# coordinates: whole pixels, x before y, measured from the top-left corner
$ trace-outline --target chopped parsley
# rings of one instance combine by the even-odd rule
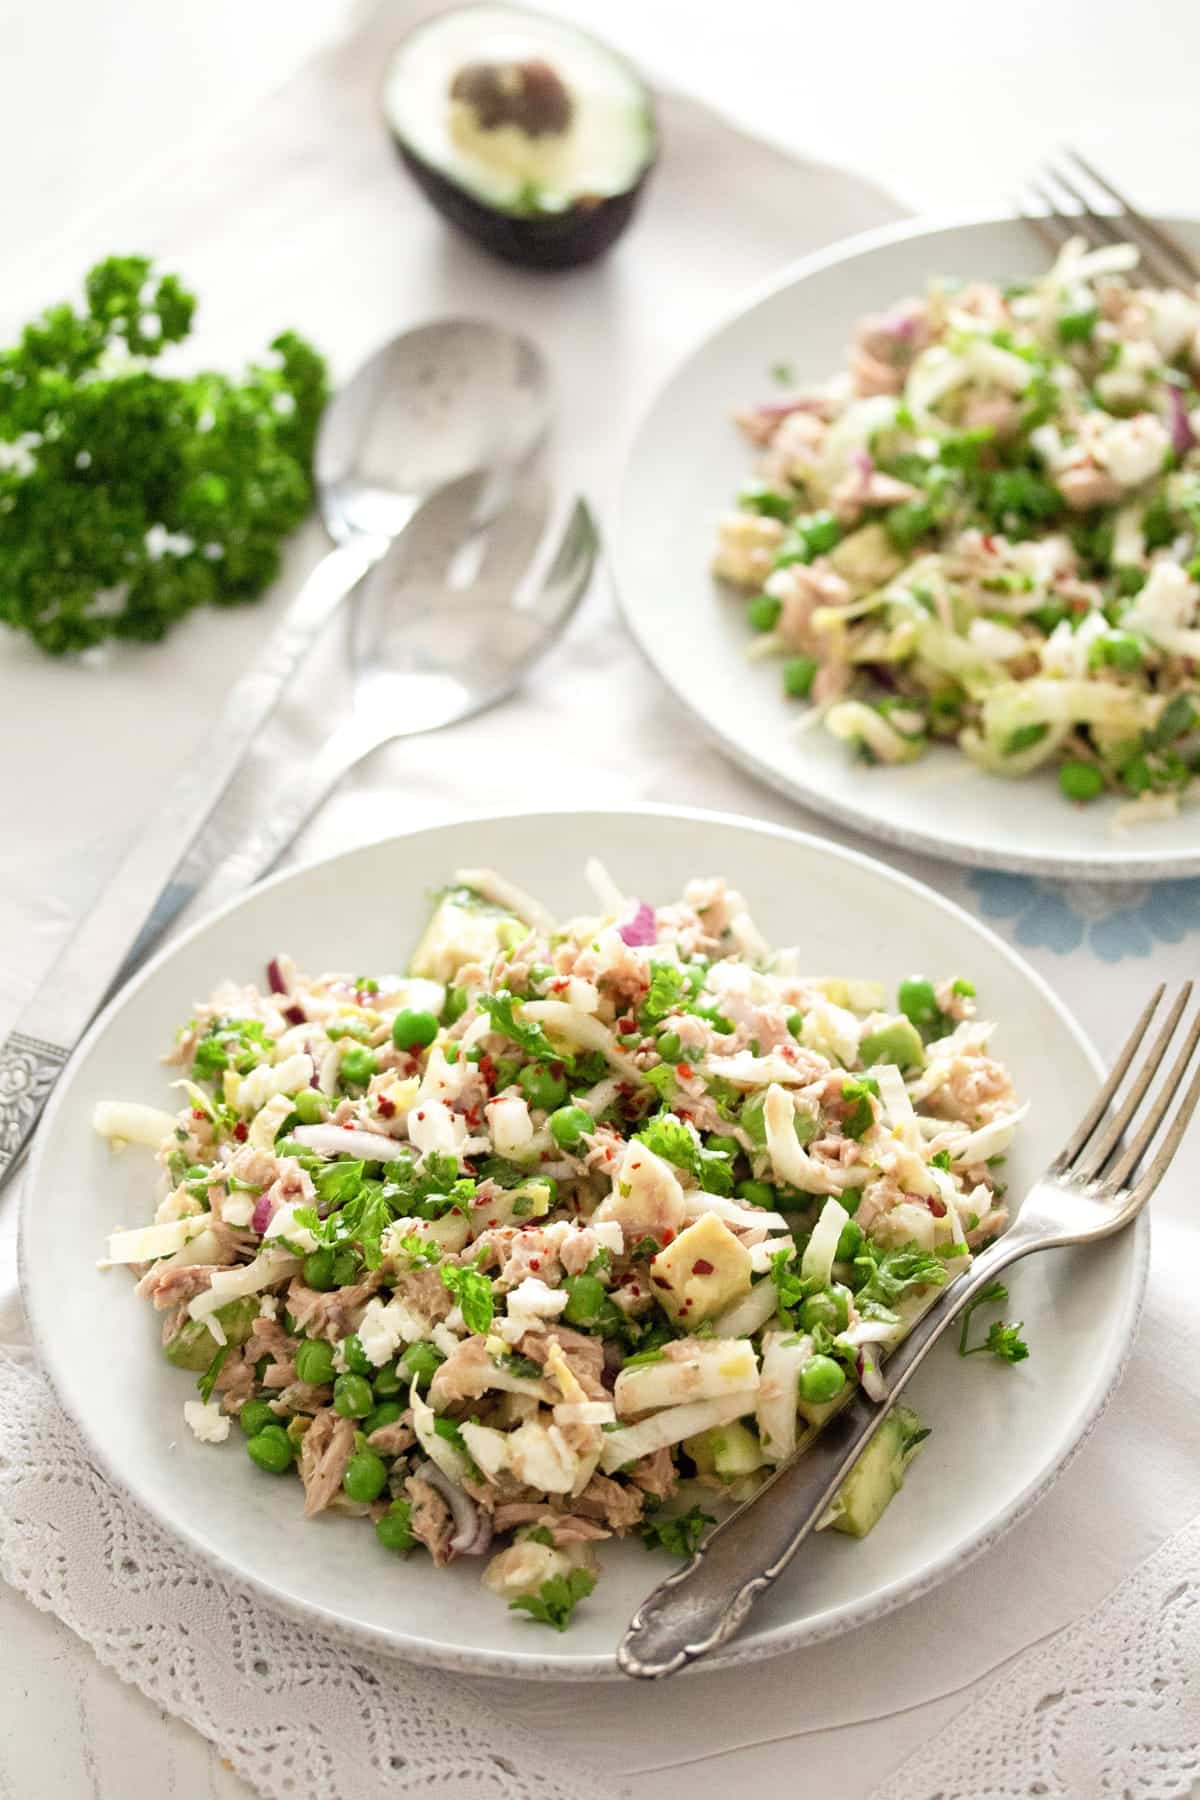
[[[943,1285],[948,1277],[944,1263],[935,1253],[919,1250],[915,1244],[888,1250],[865,1244],[854,1259],[854,1269],[863,1273],[856,1291],[856,1304],[861,1312],[867,1303],[876,1303],[888,1307],[912,1288]]]
[[[468,1330],[473,1334],[487,1334],[494,1316],[494,1294],[491,1280],[474,1267],[442,1264],[439,1271],[444,1286],[456,1297]]]
[[[974,1345],[968,1345],[968,1335],[972,1317],[977,1308],[986,1304],[1002,1304],[1009,1299],[1008,1289],[998,1281],[986,1287],[964,1310],[959,1342],[959,1354],[964,1357],[984,1352],[990,1353],[1002,1362],[1013,1364],[1025,1360],[1029,1355],[1029,1348],[1021,1336],[1022,1323],[1011,1325],[1001,1320],[992,1322],[984,1340]]]
[[[687,1557],[695,1552],[707,1526],[716,1522],[714,1517],[703,1512],[698,1505],[683,1513],[662,1517],[657,1515],[642,1521],[637,1528],[647,1550],[661,1548],[676,1556]]]
[[[522,1594],[510,1602],[510,1610],[526,1612],[535,1621],[549,1625],[561,1632],[566,1630],[575,1606],[592,1592],[595,1586],[595,1577],[586,1569],[574,1568],[566,1575],[555,1575],[543,1583],[536,1595]]]

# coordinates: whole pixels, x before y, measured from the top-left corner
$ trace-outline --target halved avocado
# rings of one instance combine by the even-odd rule
[[[393,54],[384,82],[384,113],[402,158],[429,199],[444,217],[503,259],[540,268],[571,266],[593,260],[609,248],[631,219],[658,149],[652,98],[630,65],[596,39],[562,22],[520,8],[474,5],[451,11],[416,29]]]

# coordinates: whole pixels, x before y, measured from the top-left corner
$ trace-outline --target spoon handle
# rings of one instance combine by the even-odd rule
[[[390,724],[366,723],[352,715],[331,735],[283,793],[281,800],[233,845],[207,877],[194,883],[187,898],[195,917],[206,916],[240,894],[271,869],[345,774],[369,753],[396,734]]]
[[[204,881],[213,863],[210,831],[204,829],[220,799],[233,782],[257,734],[275,708],[284,689],[325,624],[387,548],[389,539],[363,536],[329,550],[309,575],[256,666],[236,683],[215,729],[196,758],[196,767],[206,765],[209,775],[203,808],[195,809],[173,843],[173,858],[161,867],[161,888],[103,997],[106,1001],[133,975]],[[128,915],[130,894],[125,890],[124,899]]]

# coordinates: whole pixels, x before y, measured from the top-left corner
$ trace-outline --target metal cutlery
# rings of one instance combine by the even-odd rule
[[[314,460],[319,506],[335,546],[312,572],[265,645],[258,663],[235,681],[213,730],[175,781],[151,824],[137,838],[0,1047],[0,1189],[19,1160],[66,1059],[106,996],[145,919],[152,914],[157,935],[194,889],[171,881],[307,650],[336,609],[439,489],[471,472],[493,474],[479,489],[480,517],[491,516],[503,500],[511,471],[526,459],[544,434],[549,416],[549,386],[544,361],[528,341],[486,323],[455,319],[422,326],[391,341],[368,359],[331,402],[321,426]]]
[[[355,598],[351,629],[353,708],[279,800],[224,857],[194,898],[194,915],[205,916],[266,874],[339,781],[357,764],[388,742],[434,731],[485,710],[507,696],[560,636],[588,586],[599,542],[590,513],[581,499],[550,532],[551,492],[545,480],[530,476],[516,483],[508,503],[488,530],[474,539],[461,528],[471,506],[473,482],[459,482],[432,501],[407,535],[371,573]]]
[[[1093,247],[1122,242],[1134,242],[1151,279],[1165,286],[1180,285],[1189,288],[1200,279],[1200,259],[1177,237],[1135,207],[1122,192],[1079,153],[1068,147],[1063,153],[1068,162],[1048,164],[1038,178],[1028,181],[1027,190],[1038,204],[1036,209],[1019,204],[1019,214],[1055,253],[1072,236],[1083,236]],[[1115,204],[1117,212],[1109,210],[1109,203]]]
[[[886,1359],[887,1398],[873,1403],[860,1388],[801,1456],[781,1468],[753,1498],[711,1531],[687,1565],[658,1586],[636,1611],[617,1652],[618,1665],[627,1675],[649,1679],[671,1674],[727,1643],[742,1627],[755,1603],[785,1569],[833,1500],[847,1475],[939,1338],[1000,1272],[1033,1251],[1092,1242],[1124,1229],[1144,1210],[1177,1152],[1200,1097],[1200,1008],[1193,1017],[1173,1062],[1167,1056],[1192,992],[1191,982],[1185,984],[1111,1117],[1112,1107],[1164,997],[1161,986],[1148,1003],[1092,1107],[1055,1160],[1026,1196],[1013,1226],[970,1264]],[[1183,1093],[1158,1147],[1153,1147],[1175,1099]],[[1146,1098],[1157,1074],[1163,1077],[1151,1100]]]

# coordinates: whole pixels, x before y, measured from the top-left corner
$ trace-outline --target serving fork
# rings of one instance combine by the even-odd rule
[[[1067,147],[1062,154],[1066,160],[1049,163],[1025,188],[1037,204],[1031,208],[1021,200],[1016,208],[1022,218],[1055,253],[1072,237],[1083,236],[1092,247],[1132,242],[1140,252],[1142,265],[1151,280],[1164,286],[1181,285],[1189,289],[1200,280],[1200,259],[1175,235],[1139,210],[1114,184],[1078,152]]]
[[[1181,1047],[1168,1066],[1170,1050],[1193,991],[1189,981],[1176,996],[1149,1050],[1142,1057],[1118,1103],[1117,1099],[1165,995],[1161,985],[1149,1001],[1095,1101],[1063,1148],[1026,1196],[1013,1225],[949,1285],[885,1363],[886,1396],[875,1403],[859,1388],[807,1449],[771,1477],[756,1495],[708,1534],[686,1566],[660,1584],[635,1612],[617,1652],[618,1665],[627,1675],[650,1679],[673,1673],[724,1645],[741,1629],[755,1603],[782,1573],[833,1501],[848,1474],[936,1343],[1003,1270],[1032,1252],[1093,1242],[1125,1229],[1143,1212],[1174,1158],[1200,1098],[1200,1007],[1185,1030]],[[1186,1081],[1187,1086],[1160,1139],[1159,1135]]]

